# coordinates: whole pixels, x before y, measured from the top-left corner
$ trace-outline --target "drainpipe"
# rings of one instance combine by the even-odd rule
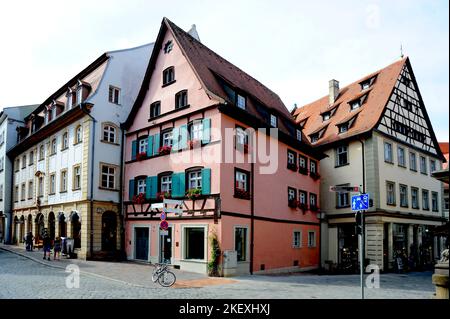
[[[90,188],[90,194],[89,198],[90,204],[90,258],[94,257],[93,256],[93,243],[94,235],[93,226],[94,222],[93,217],[93,189],[94,179],[93,181],[94,173],[94,168],[95,146],[95,131],[96,125],[95,125],[97,121],[90,113],[85,107],[88,106],[93,106],[93,104],[89,103],[82,103],[81,106],[82,111],[86,114],[92,119],[93,123],[93,131],[92,148],[91,165]]]
[[[125,238],[125,228],[124,203],[122,193],[122,192],[123,191],[119,192],[119,201],[120,211],[119,213],[121,225],[120,228],[120,236],[122,256],[125,260],[126,258],[125,247],[126,247]],[[125,165],[124,163],[125,141],[125,131],[122,127],[121,130],[121,157],[120,161],[121,165],[120,166],[119,189],[123,190],[123,182]]]
[[[251,167],[251,217],[251,231],[250,250],[250,274],[253,275],[254,257],[254,163],[252,160]]]

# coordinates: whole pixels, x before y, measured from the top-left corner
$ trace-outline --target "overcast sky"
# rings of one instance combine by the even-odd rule
[[[449,0],[404,0],[342,1],[232,0],[223,1],[189,0],[152,1],[134,0],[83,0],[71,1],[61,0],[19,1],[0,2],[0,107],[41,103],[67,81],[104,52],[136,46],[155,41],[163,16],[167,17],[186,31],[195,23],[202,42],[213,50],[263,83],[279,95],[290,110],[296,102],[299,106],[313,101],[327,94],[329,80],[335,78],[344,86],[399,59],[401,43],[405,55],[409,55],[429,115],[439,141],[449,141]]]

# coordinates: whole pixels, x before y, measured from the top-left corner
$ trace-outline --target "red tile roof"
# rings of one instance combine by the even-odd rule
[[[330,143],[366,132],[372,130],[380,118],[388,101],[397,80],[402,69],[408,58],[405,58],[390,65],[379,71],[373,73],[340,89],[337,99],[333,105],[340,104],[331,119],[325,122],[330,124],[322,138],[318,141],[317,145],[322,145]],[[329,105],[329,98],[328,95],[316,101],[300,108],[293,114],[298,124],[306,118],[309,118],[305,125],[304,130],[305,135],[308,136],[324,125],[323,118],[319,115],[326,110],[330,110],[334,107]],[[357,111],[358,116],[349,131],[343,134],[339,134],[337,124],[341,124],[351,119]],[[368,93],[367,99],[359,109],[350,112],[350,102],[366,94]],[[360,83],[365,80],[377,75],[377,77],[371,88],[361,91]]]

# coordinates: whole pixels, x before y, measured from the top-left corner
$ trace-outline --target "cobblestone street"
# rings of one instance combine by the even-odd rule
[[[229,278],[209,278],[202,275],[176,270],[177,282],[173,288],[163,288],[151,282],[151,266],[132,263],[114,263],[73,260],[49,261],[37,260],[41,252],[30,253],[16,249],[12,252],[0,248],[0,298],[68,298],[134,298],[141,299],[145,298],[156,299],[163,298],[180,299],[187,298],[262,299],[284,298],[319,299],[358,299],[360,295],[358,275],[323,276],[307,274],[264,276],[245,276]],[[404,274],[381,274],[380,289],[366,289],[366,298],[375,299],[431,299],[434,292],[430,272]],[[66,279],[69,274],[65,272],[65,266],[72,262],[80,267],[80,288],[66,289]]]

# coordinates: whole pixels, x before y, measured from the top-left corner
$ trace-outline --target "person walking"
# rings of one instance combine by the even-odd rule
[[[58,259],[59,260],[60,260],[61,250],[61,239],[62,238],[58,237],[55,239],[54,246],[54,260]]]
[[[34,237],[31,231],[27,233],[26,240],[25,239],[26,243],[26,250],[29,251],[33,251],[33,243]]]
[[[46,255],[47,256],[47,260],[50,261],[51,247],[51,239],[48,233],[49,232],[45,232],[43,236],[43,241],[44,255],[43,259],[46,259]],[[47,252],[48,253],[48,257],[47,254]]]

